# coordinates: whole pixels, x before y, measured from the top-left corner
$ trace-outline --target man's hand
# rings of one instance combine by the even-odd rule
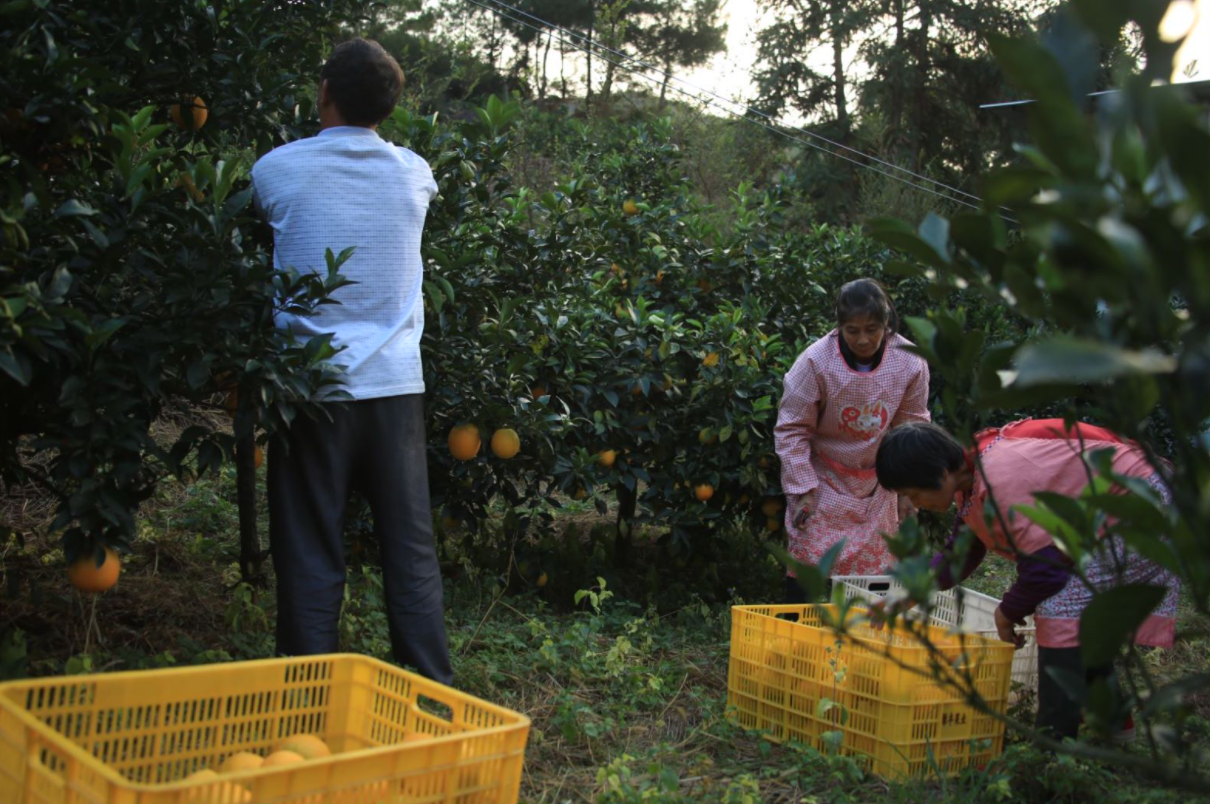
[[[910,500],[907,496],[898,496],[898,519],[901,523],[916,516],[917,510]]]
[[[1025,642],[1025,637],[1016,632],[1015,627],[1025,625],[1024,621],[1012,621],[1003,613],[1001,607],[997,606],[994,613],[994,618],[997,631],[999,636],[1002,641],[1012,644],[1017,648],[1023,647]]]
[[[796,497],[791,500],[791,522],[795,528],[800,529],[804,527],[808,519],[814,511],[816,500],[816,490],[813,489],[805,493]]]

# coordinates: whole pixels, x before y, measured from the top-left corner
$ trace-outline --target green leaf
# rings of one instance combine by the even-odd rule
[[[1079,634],[1084,667],[1096,667],[1108,664],[1114,660],[1122,646],[1126,644],[1164,598],[1166,591],[1163,587],[1140,584],[1125,584],[1095,595],[1080,617]]]
[[[950,225],[948,220],[930,212],[919,227],[919,235],[921,240],[933,249],[944,264],[948,265],[950,261],[949,250],[949,241]]]
[[[59,218],[73,216],[89,216],[97,214],[96,210],[90,206],[76,199],[69,199],[58,208],[53,215],[54,218]]]
[[[1153,349],[1136,351],[1088,340],[1059,336],[1043,342],[1025,346],[1018,353],[1016,363],[1017,373],[1011,385],[1015,388],[1026,388],[1044,385],[1069,385],[1073,383],[1096,383],[1134,374],[1171,374],[1176,368],[1176,359]]]

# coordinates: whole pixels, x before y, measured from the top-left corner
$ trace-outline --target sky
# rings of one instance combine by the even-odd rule
[[[729,98],[751,98],[753,94],[752,79],[746,71],[751,69],[755,58],[755,32],[760,28],[761,14],[756,0],[727,0],[722,15],[728,24],[726,53],[717,55],[711,63],[695,70],[674,73],[680,78]],[[1167,22],[1179,30],[1194,30],[1176,57],[1177,70],[1173,77],[1174,82],[1210,79],[1210,0],[1183,0],[1170,6]],[[831,71],[831,54],[827,48],[821,48],[810,61],[826,72]],[[1182,75],[1183,67],[1196,60],[1199,72],[1191,78]],[[854,53],[848,53],[846,58],[853,59]]]

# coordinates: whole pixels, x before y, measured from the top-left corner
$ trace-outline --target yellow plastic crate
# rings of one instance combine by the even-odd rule
[[[732,721],[745,728],[765,731],[773,742],[796,741],[823,751],[835,750],[859,759],[873,772],[888,778],[953,773],[964,767],[981,765],[1003,753],[1004,723],[962,702],[961,695],[938,679],[956,680],[977,690],[993,711],[1003,714],[1008,698],[1013,657],[1013,646],[976,635],[954,634],[939,626],[902,623],[894,629],[875,630],[859,623],[850,623],[850,635],[840,636],[825,623],[839,614],[834,605],[733,606],[728,682],[728,709]],[[938,651],[932,653],[908,628],[926,632]],[[864,610],[851,609],[850,618],[864,616]]]
[[[188,802],[227,804],[290,802],[297,804],[367,804],[381,802],[488,804],[517,801],[530,719],[366,656],[342,654],[221,664],[188,668],[25,680],[0,685],[0,802],[7,804],[181,804]],[[333,756],[293,765],[231,773],[212,781],[184,782],[186,775],[203,768],[218,768],[223,759],[238,750],[266,754],[279,739],[298,733],[315,733],[331,747]],[[405,739],[417,733],[431,734],[431,739]]]

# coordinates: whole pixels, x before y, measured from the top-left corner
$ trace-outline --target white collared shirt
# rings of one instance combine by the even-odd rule
[[[386,142],[374,131],[365,127],[341,126],[325,129],[316,136],[280,146],[258,160],[252,170],[255,203],[274,230],[274,267],[326,273],[325,249],[337,254],[349,246],[357,247],[340,272],[357,283],[337,290],[332,297],[342,303],[323,306],[310,318],[278,313],[276,325],[290,328],[301,341],[322,333],[334,332],[333,344],[346,347],[332,361],[348,367],[344,389],[357,400],[425,392],[419,347],[424,324],[422,289],[423,273],[420,245],[427,209],[438,190],[428,163],[410,150]]]

